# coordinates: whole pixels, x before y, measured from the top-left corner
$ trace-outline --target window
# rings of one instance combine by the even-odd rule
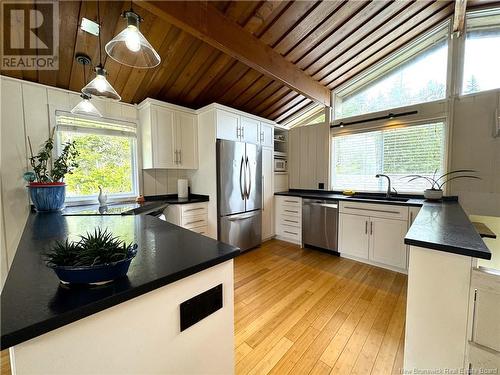
[[[421,180],[410,182],[400,178],[410,174],[419,174],[431,177],[437,169],[438,174],[444,171],[445,149],[445,129],[444,122],[432,123],[399,127],[391,127],[381,130],[334,136],[332,140],[332,189],[337,190],[351,189],[357,191],[387,191],[387,181],[374,177],[379,173],[386,174],[391,177],[393,185],[398,192],[420,192],[429,187]]]
[[[342,118],[399,107],[444,99],[446,94],[448,44],[447,40],[448,30],[448,22],[437,29],[402,49],[392,56],[380,63],[371,70],[335,93],[335,119]]]
[[[136,134],[135,124],[116,122],[109,120],[78,117],[65,113],[57,113],[56,117],[58,140],[59,145],[69,141],[76,141],[77,147],[80,154],[78,160],[79,166],[73,173],[66,176],[65,181],[67,185],[67,197],[69,201],[76,201],[94,199],[99,192],[100,185],[110,198],[136,197],[137,193]]]
[[[469,13],[466,20],[467,30],[465,44],[463,76],[462,81],[462,93],[467,94],[491,89],[500,88],[500,73],[499,69],[500,63],[500,8],[495,11],[482,11]]]

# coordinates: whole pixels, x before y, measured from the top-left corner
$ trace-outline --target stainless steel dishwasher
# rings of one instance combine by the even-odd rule
[[[304,245],[308,245],[333,252],[338,254],[338,201],[331,201],[315,199],[303,199],[302,214],[302,241]]]

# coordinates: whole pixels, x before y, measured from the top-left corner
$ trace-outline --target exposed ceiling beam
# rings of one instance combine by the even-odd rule
[[[221,13],[208,1],[147,1],[135,2],[138,6],[142,7],[168,22],[200,39],[252,68],[281,82],[292,89],[313,100],[326,106],[330,106],[331,97],[329,89],[313,79],[270,47]]]
[[[463,32],[465,23],[466,10],[467,4],[467,0],[456,0],[455,2],[454,15],[453,28],[453,32],[457,32],[460,34]]]

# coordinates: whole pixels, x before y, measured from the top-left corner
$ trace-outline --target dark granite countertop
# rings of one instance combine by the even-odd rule
[[[407,233],[404,240],[405,244],[452,253],[484,259],[491,259],[491,253],[477,231],[460,205],[457,197],[449,197],[440,202],[432,202],[425,200],[423,196],[401,195],[397,196],[408,198],[407,202],[370,199],[360,199],[355,196],[349,197],[337,192],[306,190],[291,190],[284,192],[278,192],[274,195],[293,196],[316,199],[325,199],[371,203],[412,206],[421,206],[420,210]],[[372,193],[374,198],[384,195]],[[371,194],[362,194],[366,196]]]
[[[190,194],[188,198],[180,198],[175,194],[166,195],[146,196],[144,203],[137,203],[133,201],[121,202],[112,202],[104,206],[99,206],[99,204],[68,206],[62,211],[62,215],[72,216],[87,215],[91,216],[96,215],[125,215],[140,214],[162,209],[168,205],[177,204],[189,204],[209,201],[209,197],[205,195]]]
[[[166,222],[149,215],[107,216],[63,216],[59,213],[34,214],[30,213],[25,228],[1,295],[1,350],[38,336],[100,311],[196,273],[233,258],[239,254],[239,249]],[[45,265],[41,255],[55,240],[74,239],[79,235],[93,230],[98,226],[107,228],[127,242],[137,242],[139,252],[132,262],[127,276],[112,283],[97,287],[69,287],[61,285],[54,272]]]

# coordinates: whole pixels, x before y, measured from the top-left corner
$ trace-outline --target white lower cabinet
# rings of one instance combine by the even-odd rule
[[[182,204],[168,206],[165,210],[164,213],[166,221],[197,233],[207,235],[208,231],[207,227],[208,223],[208,202],[202,202],[200,203]]]
[[[407,221],[370,217],[370,235],[369,258],[370,260],[390,266],[406,269],[407,249],[404,243],[404,238],[407,231]]]
[[[275,196],[275,220],[276,238],[282,240],[301,245],[302,243],[302,199],[299,197],[279,196]]]
[[[369,249],[369,235],[368,233],[369,217],[347,214],[340,214],[339,243],[339,248],[341,253],[365,259],[368,259]]]
[[[352,202],[340,202],[339,227],[339,251],[341,255],[401,272],[407,272],[407,248],[404,243],[404,239],[408,226],[408,207],[391,205],[372,204]]]

